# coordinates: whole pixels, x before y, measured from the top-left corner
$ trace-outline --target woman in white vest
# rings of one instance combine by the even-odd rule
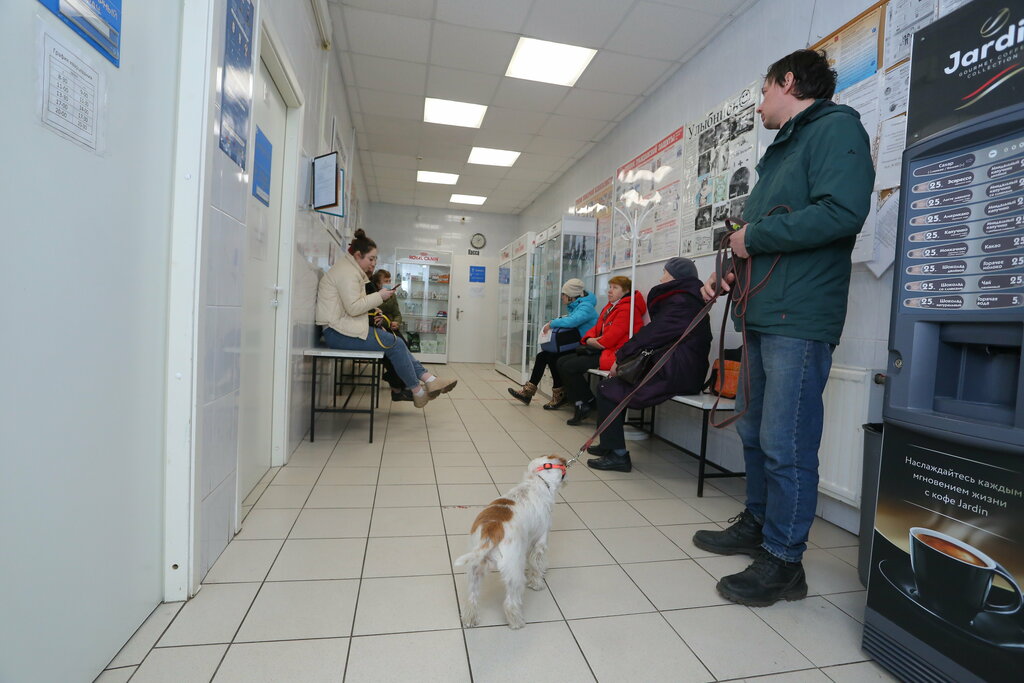
[[[360,229],[355,232],[346,254],[320,279],[316,309],[316,323],[322,326],[324,339],[329,347],[346,350],[383,351],[406,386],[412,392],[414,405],[421,409],[431,400],[450,391],[456,386],[457,380],[438,378],[428,371],[414,358],[401,338],[386,330],[376,328],[371,332],[367,314],[395,295],[394,289],[385,289],[367,295],[365,287],[377,263],[377,245]]]

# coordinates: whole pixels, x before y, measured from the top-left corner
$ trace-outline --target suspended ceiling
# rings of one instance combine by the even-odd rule
[[[358,154],[370,201],[429,207],[470,209],[517,215],[575,163],[754,0],[329,0],[336,52],[357,137]],[[520,35],[599,50],[573,88],[504,77]],[[488,111],[479,130],[422,122],[425,96],[488,105]],[[514,166],[507,168],[466,163],[472,146],[522,151]],[[460,174],[457,185],[417,183],[416,170]],[[450,203],[452,193],[487,196],[487,202],[478,207]]]

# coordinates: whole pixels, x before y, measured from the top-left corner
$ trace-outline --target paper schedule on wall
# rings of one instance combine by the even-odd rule
[[[44,24],[39,22],[39,35],[41,57],[39,67],[41,71],[39,112],[44,125],[61,136],[71,140],[92,151],[103,151],[102,121],[100,105],[105,99],[105,81],[104,74],[81,56],[77,51],[64,45],[46,30]]]

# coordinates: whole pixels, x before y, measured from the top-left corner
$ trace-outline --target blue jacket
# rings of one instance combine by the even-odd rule
[[[550,327],[558,329],[577,328],[581,337],[594,326],[598,318],[598,314],[596,310],[596,297],[593,293],[588,292],[568,304],[568,314],[550,321]]]

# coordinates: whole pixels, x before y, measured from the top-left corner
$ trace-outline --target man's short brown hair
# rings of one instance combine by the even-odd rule
[[[787,73],[793,73],[794,79],[793,94],[799,99],[831,99],[835,91],[837,79],[836,71],[829,66],[826,52],[807,49],[800,49],[782,58],[770,66],[764,81],[782,85]]]

